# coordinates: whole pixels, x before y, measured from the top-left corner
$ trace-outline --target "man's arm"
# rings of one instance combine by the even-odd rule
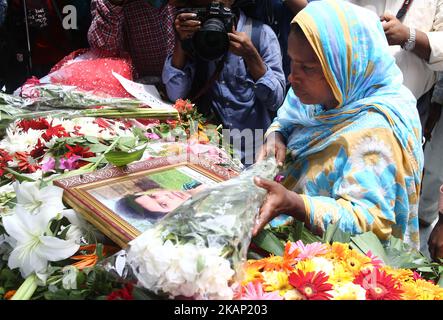
[[[88,32],[88,40],[91,47],[111,52],[117,54],[121,52],[123,48],[123,23],[124,19],[123,10],[123,6],[126,0],[92,0],[91,6],[92,18],[92,22]]]
[[[415,28],[415,46],[412,50],[412,52],[425,61],[431,64],[437,62],[438,64],[435,68],[431,65],[431,68],[437,71],[443,70],[443,0],[440,0],[437,5],[437,11],[435,17],[433,17],[433,29],[422,31]],[[410,28],[399,21],[394,15],[385,13],[381,18],[385,32],[389,45],[403,45],[407,42],[411,35]]]
[[[275,110],[280,107],[283,102],[285,93],[285,76],[282,69],[282,58],[279,44],[276,35],[269,26],[263,24],[260,38],[261,48],[256,48],[248,35],[244,32],[240,32],[234,31],[228,34],[230,39],[230,51],[239,56],[243,57],[247,70],[252,79],[247,79],[253,86],[255,95],[260,102],[270,110]]]

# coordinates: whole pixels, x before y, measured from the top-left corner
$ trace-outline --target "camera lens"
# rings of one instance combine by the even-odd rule
[[[220,58],[228,51],[229,47],[229,40],[225,26],[223,22],[219,19],[215,18],[211,18],[206,21],[198,32],[196,32],[193,38],[193,45],[196,52],[202,59],[209,60],[214,60]]]

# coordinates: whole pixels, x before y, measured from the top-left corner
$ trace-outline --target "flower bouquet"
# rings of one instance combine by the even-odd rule
[[[277,172],[276,159],[270,158],[265,161],[258,163],[244,171],[237,177],[200,192],[163,218],[158,223],[131,242],[127,254],[126,261],[141,286],[157,294],[166,294],[169,298],[184,297],[196,299],[230,299],[234,296],[231,285],[242,276],[241,267],[246,258],[247,251],[250,243],[253,226],[267,191],[254,186],[253,177],[258,176],[268,179],[273,179]]]
[[[336,242],[329,244],[317,242],[306,245],[300,240],[296,242],[287,242],[282,256],[272,256],[258,260],[249,260],[245,265],[246,276],[236,292],[236,298],[243,300],[259,300],[266,299],[281,300],[285,299],[290,300],[443,300],[443,289],[432,282],[424,279],[416,272],[409,269],[394,268],[387,265],[370,251],[365,255],[350,248],[348,244]]]

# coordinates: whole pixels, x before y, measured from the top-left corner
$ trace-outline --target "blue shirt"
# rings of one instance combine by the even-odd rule
[[[7,8],[7,0],[0,0],[0,28],[3,24],[6,16]]]
[[[282,68],[282,61],[279,43],[276,36],[270,27],[263,24],[260,36],[260,48],[257,48],[266,66],[266,73],[255,82],[248,72],[243,58],[229,52],[223,69],[218,79],[212,87],[212,98],[211,107],[215,109],[220,116],[224,126],[230,129],[267,129],[271,122],[269,111],[274,111],[279,108],[284,99],[285,78]],[[168,96],[171,101],[187,97],[191,87],[195,72],[195,61],[188,61],[183,70],[175,68],[171,65],[172,54],[166,58],[162,76]],[[237,31],[244,31],[246,17],[242,12],[237,27]],[[210,62],[208,68],[208,78],[215,72],[216,62]]]

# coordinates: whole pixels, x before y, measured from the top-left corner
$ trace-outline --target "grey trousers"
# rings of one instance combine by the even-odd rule
[[[436,124],[432,132],[432,139],[426,143],[424,151],[424,171],[422,183],[422,190],[419,203],[420,239],[420,251],[425,254],[429,255],[427,242],[433,227],[438,218],[438,202],[440,193],[439,190],[443,182],[443,115]],[[420,113],[420,117],[423,127],[429,112],[430,100],[429,96],[429,101],[425,100],[421,106],[418,102],[417,107]]]

